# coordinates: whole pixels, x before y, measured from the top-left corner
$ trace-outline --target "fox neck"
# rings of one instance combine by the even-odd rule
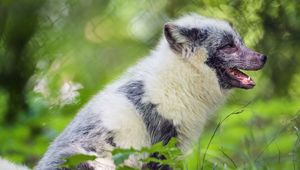
[[[213,114],[218,106],[223,103],[223,102],[228,93],[220,88],[216,74],[213,70],[204,64],[204,58],[206,54],[205,50],[200,50],[196,56],[192,56],[189,58],[184,58],[174,53],[171,49],[166,47],[157,49],[150,58],[152,58],[152,63],[148,63],[151,67],[147,72],[154,72],[154,73],[144,77],[145,84],[146,100],[150,101],[158,105],[158,112],[167,119],[173,120],[174,125],[179,127],[179,134],[178,139],[184,150],[192,143],[186,139],[198,139],[207,119]]]

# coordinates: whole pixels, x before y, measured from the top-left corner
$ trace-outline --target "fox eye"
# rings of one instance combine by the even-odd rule
[[[227,44],[221,47],[221,49],[223,49],[234,48],[235,46],[235,44],[234,43],[230,43],[228,44]]]

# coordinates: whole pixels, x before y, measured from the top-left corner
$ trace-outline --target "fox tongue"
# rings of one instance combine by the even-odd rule
[[[255,83],[249,76],[242,72],[237,69],[231,68],[230,67],[228,71],[232,77],[237,80],[241,83],[245,85],[255,85]]]
[[[255,85],[255,83],[248,75],[247,79],[246,77],[243,77],[239,78],[238,76],[238,78],[241,82],[243,84],[248,84]]]

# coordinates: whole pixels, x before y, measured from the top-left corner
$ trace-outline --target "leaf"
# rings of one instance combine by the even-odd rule
[[[112,151],[113,158],[114,162],[118,169],[119,168],[126,168],[121,164],[123,164],[125,160],[129,158],[130,155],[137,154],[135,155],[141,154],[145,154],[150,155],[154,153],[159,153],[157,154],[162,155],[166,158],[164,159],[158,159],[154,157],[150,157],[144,158],[140,160],[144,163],[155,162],[162,164],[167,164],[174,168],[179,168],[183,167],[182,154],[179,148],[176,147],[177,142],[176,138],[172,138],[165,146],[162,141],[155,144],[150,147],[142,147],[142,148],[138,150],[133,148],[127,149],[117,148]]]
[[[123,163],[131,154],[135,154],[137,151],[138,153],[138,151],[132,148],[128,149],[117,148],[113,150],[112,153],[113,156],[112,157],[115,165],[117,166]]]
[[[73,155],[69,157],[65,158],[65,163],[61,165],[61,167],[72,168],[74,168],[80,164],[87,161],[94,160],[96,159],[96,156],[92,155],[76,154],[77,155]]]

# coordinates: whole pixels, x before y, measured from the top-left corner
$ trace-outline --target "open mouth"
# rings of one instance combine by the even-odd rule
[[[224,68],[224,72],[228,75],[225,77],[227,77],[231,80],[228,80],[228,83],[235,87],[243,88],[246,89],[250,89],[254,87],[255,86],[255,82],[253,81],[251,77],[239,70],[235,68]]]

